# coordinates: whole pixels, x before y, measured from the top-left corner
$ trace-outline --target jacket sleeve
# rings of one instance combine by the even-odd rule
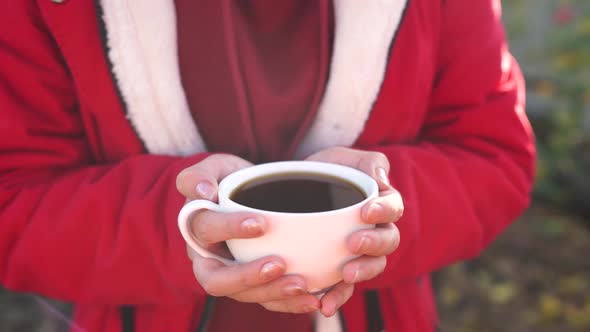
[[[400,279],[417,277],[458,261],[475,257],[504,229],[519,216],[528,205],[535,172],[535,151],[533,134],[524,111],[524,82],[517,64],[509,53],[500,19],[500,1],[447,0],[443,5],[441,37],[438,58],[439,68],[432,94],[430,107],[417,142],[369,148],[384,153],[390,160],[392,185],[400,191],[404,199],[405,213],[398,223],[401,236],[400,248],[388,257],[387,270],[379,277],[358,286],[369,288],[388,287]]]
[[[180,170],[203,159],[203,155],[182,158],[148,155],[138,155],[116,163],[95,165],[86,138],[81,117],[77,110],[77,99],[70,75],[53,40],[46,30],[33,1],[8,1],[0,5],[0,123],[0,284],[9,289],[40,294],[64,300],[85,303],[123,304],[182,302],[205,294],[195,281],[183,241],[176,227],[176,215],[184,201],[175,188],[175,177]]]

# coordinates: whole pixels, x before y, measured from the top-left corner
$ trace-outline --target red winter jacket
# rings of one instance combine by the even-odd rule
[[[0,283],[11,290],[35,293],[76,303],[76,324],[88,331],[122,331],[121,312],[133,312],[132,324],[137,332],[195,331],[207,296],[194,278],[175,219],[184,199],[175,191],[175,176],[180,170],[203,159],[208,152],[192,119],[181,86],[174,52],[161,52],[175,46],[173,1],[79,1],[21,0],[0,2],[0,238]],[[398,224],[402,238],[400,248],[389,257],[387,269],[380,277],[358,285],[352,299],[341,309],[348,331],[366,331],[366,299],[376,294],[385,331],[428,332],[438,323],[428,273],[449,264],[476,256],[527,207],[533,181],[535,152],[532,132],[524,112],[524,86],[520,71],[508,51],[500,20],[500,0],[388,0],[378,1],[334,0],[336,28],[330,74],[318,115],[296,149],[299,157],[329,146],[342,145],[385,153],[392,165],[391,180],[404,197],[406,212]]]

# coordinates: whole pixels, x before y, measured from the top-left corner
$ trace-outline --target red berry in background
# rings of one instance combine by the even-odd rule
[[[572,5],[563,5],[561,6],[560,6],[555,10],[553,14],[553,18],[554,22],[560,25],[564,25],[569,23],[572,22],[576,15],[575,10]]]

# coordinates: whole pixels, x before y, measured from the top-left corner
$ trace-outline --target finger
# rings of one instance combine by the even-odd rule
[[[241,302],[258,303],[263,303],[283,300],[308,294],[305,281],[301,276],[293,275],[284,275],[284,276],[257,287],[252,288],[242,292],[231,295],[231,298]]]
[[[373,229],[366,229],[355,232],[349,236],[347,243],[349,250],[355,254],[359,255],[380,256],[385,256],[391,254],[399,246],[400,240],[400,236],[399,229],[394,224],[390,223],[388,224],[381,224],[380,227]]]
[[[325,294],[321,299],[321,312],[325,317],[329,317],[334,315],[341,306],[349,300],[353,293],[354,289],[354,284],[349,284],[344,282],[340,282]]]
[[[402,198],[399,192],[393,188],[380,193],[380,196],[372,200],[363,206],[361,213],[362,218],[365,223],[371,224],[375,224],[395,222],[403,215],[404,210],[404,206]]]
[[[342,147],[335,147],[326,149],[311,155],[305,160],[329,162],[343,165],[355,168],[366,173],[376,180],[380,190],[386,190],[391,189],[388,175],[390,170],[390,166],[388,158],[381,152],[364,151]]]
[[[278,301],[273,301],[260,304],[268,310],[277,312],[292,313],[310,313],[319,310],[320,306],[320,301],[313,295],[308,294],[284,300]]]
[[[343,271],[343,278],[344,282],[351,284],[363,281],[372,279],[382,273],[386,267],[387,261],[385,256],[374,257],[370,256],[362,256],[349,262],[344,266]]]
[[[236,156],[225,154],[217,154],[208,157],[200,162],[180,172],[176,179],[177,190],[183,195],[191,199],[205,199],[215,201],[217,197],[218,182],[228,175],[240,169],[252,166],[249,162]]]
[[[285,271],[285,262],[278,257],[270,256],[259,259],[249,263],[229,266],[227,266],[217,260],[209,258],[205,258],[199,255],[195,255],[193,259],[193,271],[197,280],[207,293],[214,296],[226,296],[242,292],[248,289],[259,286],[276,279],[283,275]]]
[[[261,236],[268,229],[268,224],[265,219],[261,216],[246,212],[226,213],[221,213],[205,210],[195,214],[190,223],[190,229],[195,241],[204,246],[206,246],[234,238],[251,238]]]

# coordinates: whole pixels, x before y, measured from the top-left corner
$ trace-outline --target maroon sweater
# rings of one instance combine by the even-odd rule
[[[210,151],[227,151],[255,162],[288,159],[316,113],[327,80],[333,25],[331,1],[300,0],[208,1],[177,0],[179,58],[182,80],[189,106]],[[219,118],[228,119],[225,130],[219,130]]]

